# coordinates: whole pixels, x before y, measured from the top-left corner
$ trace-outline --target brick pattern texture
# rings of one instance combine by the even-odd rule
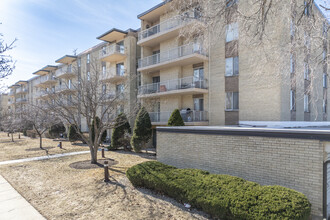
[[[293,189],[303,193],[307,196],[312,205],[312,214],[316,216],[322,216],[323,184],[323,143],[318,140],[288,139],[284,138],[235,136],[217,135],[204,135],[162,132],[157,132],[157,160],[161,162],[181,168],[195,168],[210,171],[208,172],[219,174],[226,174],[236,176],[265,185],[279,185]]]

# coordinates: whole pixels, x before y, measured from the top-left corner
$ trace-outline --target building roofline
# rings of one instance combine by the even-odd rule
[[[112,28],[112,29],[106,32],[98,37],[96,38],[99,39],[100,39],[109,34],[113,32],[119,32],[124,34],[128,34],[128,32],[126,31],[121,30],[116,28]]]
[[[145,15],[163,6],[169,2],[173,0],[166,0],[162,2],[146,11],[138,15],[137,18],[139,19]]]
[[[77,57],[78,56],[68,55],[64,55],[64,56],[60,58],[55,61],[56,63],[63,59],[67,57],[76,59]]]

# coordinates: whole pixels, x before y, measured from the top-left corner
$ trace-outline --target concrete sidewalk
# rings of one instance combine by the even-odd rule
[[[0,219],[3,220],[38,220],[45,219],[38,211],[19,194],[0,174]]]

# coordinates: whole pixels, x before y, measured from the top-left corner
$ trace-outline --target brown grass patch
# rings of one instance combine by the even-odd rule
[[[111,178],[111,182],[108,184],[103,182],[104,173],[102,169],[97,169],[79,170],[71,168],[69,165],[78,161],[90,160],[89,155],[79,155],[42,161],[36,161],[13,165],[1,166],[0,169],[1,174],[44,216],[48,219],[96,219],[100,220],[105,219],[207,219],[206,215],[199,212],[186,210],[184,206],[165,196],[154,193],[148,190],[134,188],[124,174],[128,168],[139,163],[150,160],[142,154],[115,152],[106,152],[106,157],[119,162],[117,164],[109,167]],[[99,152],[99,159],[101,155]]]

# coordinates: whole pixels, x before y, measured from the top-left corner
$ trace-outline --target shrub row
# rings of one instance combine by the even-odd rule
[[[311,205],[305,195],[294,190],[279,186],[262,186],[256,183],[245,180],[241,178],[225,175],[218,175],[195,169],[178,169],[172,166],[165,165],[159,162],[150,161],[132,167],[125,173],[134,186],[141,187],[145,187],[165,194],[181,202],[189,203],[194,207],[208,213],[213,217],[223,219],[305,219],[309,218],[311,210]]]

